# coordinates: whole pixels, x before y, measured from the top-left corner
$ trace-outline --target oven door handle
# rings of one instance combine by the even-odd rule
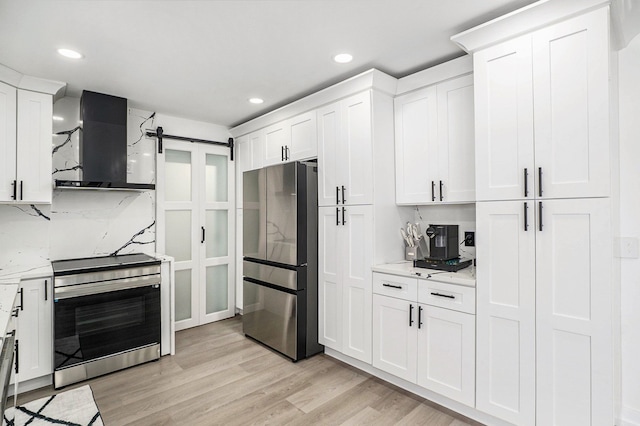
[[[98,294],[149,286],[154,285],[159,285],[161,281],[160,273],[141,277],[127,278],[86,284],[58,287],[54,289],[54,299],[59,300],[82,296]]]

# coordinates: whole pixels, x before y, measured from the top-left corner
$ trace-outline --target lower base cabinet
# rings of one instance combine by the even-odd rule
[[[373,366],[386,372],[457,401],[473,407],[475,403],[475,315],[444,308],[378,294],[373,294]]]
[[[53,307],[52,278],[21,280],[17,304],[19,310],[17,321],[17,337],[19,344],[18,359],[18,379],[20,383],[52,374],[53,370],[53,363],[52,342],[53,336],[52,311]]]

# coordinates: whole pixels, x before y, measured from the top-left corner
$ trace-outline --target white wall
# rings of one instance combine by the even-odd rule
[[[627,47],[619,52],[620,173],[620,237],[640,238],[640,36],[636,36]],[[625,425],[640,425],[640,258],[622,258],[621,263],[621,341],[622,411],[621,416]]]

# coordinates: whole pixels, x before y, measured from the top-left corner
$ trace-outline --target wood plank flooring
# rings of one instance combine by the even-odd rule
[[[178,332],[176,338],[176,355],[84,382],[67,388],[90,384],[106,426],[145,425],[248,425],[252,424],[289,425],[394,425],[462,426],[479,424],[325,355],[318,355],[295,364],[242,335],[241,317],[234,318]],[[18,396],[18,402],[23,403],[55,393],[51,386]]]

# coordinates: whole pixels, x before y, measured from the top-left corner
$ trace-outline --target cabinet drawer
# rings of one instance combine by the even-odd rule
[[[378,273],[373,273],[373,292],[378,294],[385,295],[410,301],[417,301],[417,291],[418,283],[416,278],[405,277]]]
[[[418,287],[418,302],[429,305],[436,306],[467,313],[475,314],[475,287],[468,287],[428,280],[419,280]]]

